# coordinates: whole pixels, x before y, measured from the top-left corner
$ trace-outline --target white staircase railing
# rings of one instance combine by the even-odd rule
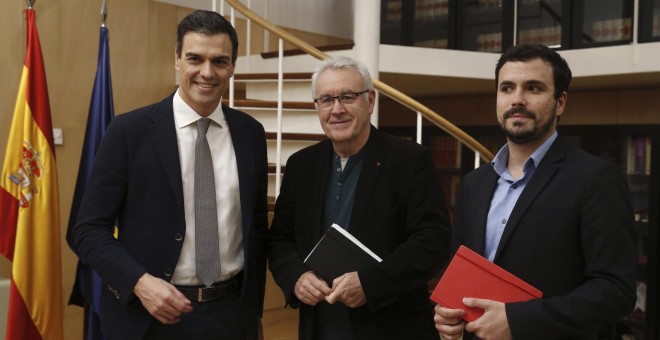
[[[251,26],[253,22],[260,26],[268,33],[278,37],[277,115],[276,168],[275,197],[279,192],[281,177],[282,131],[283,100],[282,95],[284,79],[283,74],[283,62],[284,58],[283,47],[285,41],[311,56],[321,60],[328,58],[328,55],[266,20],[249,9],[250,0],[247,7],[238,0],[220,0],[220,11],[217,10],[217,0],[213,0],[213,9],[224,15],[224,3],[227,2],[231,8],[230,14],[232,23],[235,27],[235,9],[247,18],[246,56],[248,73],[250,69]],[[474,166],[479,166],[481,160],[488,162],[493,159],[493,154],[477,141],[455,125],[425,106],[390,86],[378,80],[373,80],[375,89],[397,102],[417,113],[416,130],[416,142],[421,144],[423,119],[427,119],[451,136],[470,149],[475,153]],[[234,77],[230,83],[229,103],[232,107],[234,103]]]

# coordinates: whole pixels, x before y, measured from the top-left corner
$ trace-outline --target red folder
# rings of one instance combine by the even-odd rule
[[[534,287],[466,247],[461,245],[438,283],[431,296],[431,300],[445,307],[455,309],[462,309],[466,311],[464,319],[470,323],[483,315],[484,309],[466,307],[461,300],[465,297],[481,298],[504,302],[520,302],[542,297],[542,292]]]

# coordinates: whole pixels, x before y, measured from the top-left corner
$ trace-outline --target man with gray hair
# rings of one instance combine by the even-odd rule
[[[335,57],[322,62],[312,76],[313,96],[321,125],[328,139],[295,153],[288,161],[271,228],[271,240],[268,249],[270,269],[278,285],[282,288],[288,306],[300,309],[299,339],[436,339],[438,335],[433,326],[433,311],[429,301],[427,281],[440,270],[447,259],[450,230],[448,215],[441,188],[437,180],[430,152],[422,146],[381,132],[369,123],[376,96],[368,70],[361,62],[346,57]],[[364,269],[344,274],[328,283],[310,268],[303,261],[332,224],[338,224],[384,260]]]

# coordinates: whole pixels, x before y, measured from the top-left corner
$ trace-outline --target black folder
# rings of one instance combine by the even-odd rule
[[[347,231],[334,223],[317,244],[304,261],[314,272],[322,277],[331,285],[334,279],[346,273],[361,270],[371,265],[381,262],[381,258],[374,253]]]

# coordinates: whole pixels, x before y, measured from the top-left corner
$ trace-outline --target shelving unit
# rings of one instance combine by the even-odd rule
[[[639,13],[639,42],[647,42],[660,41],[660,0],[640,0],[639,4],[640,8]]]
[[[575,49],[628,44],[632,42],[633,30],[639,27],[639,42],[660,41],[660,0],[640,0],[639,25],[633,22],[634,2],[630,0],[450,0],[382,0],[381,43],[388,44],[498,53],[516,43],[539,43],[558,49]]]
[[[534,0],[526,0],[522,1],[518,1],[517,16],[517,27],[518,31],[516,36],[518,44],[527,43],[533,43],[560,48],[568,46],[569,42],[569,35],[564,33],[569,31],[564,28],[569,27],[567,18],[570,18],[570,4],[563,0],[548,0],[544,1]]]
[[[625,44],[632,42],[632,35],[633,1],[621,0],[581,0],[574,3],[573,13],[575,14],[572,25],[573,29],[572,34],[572,48],[578,48],[595,47]]]

